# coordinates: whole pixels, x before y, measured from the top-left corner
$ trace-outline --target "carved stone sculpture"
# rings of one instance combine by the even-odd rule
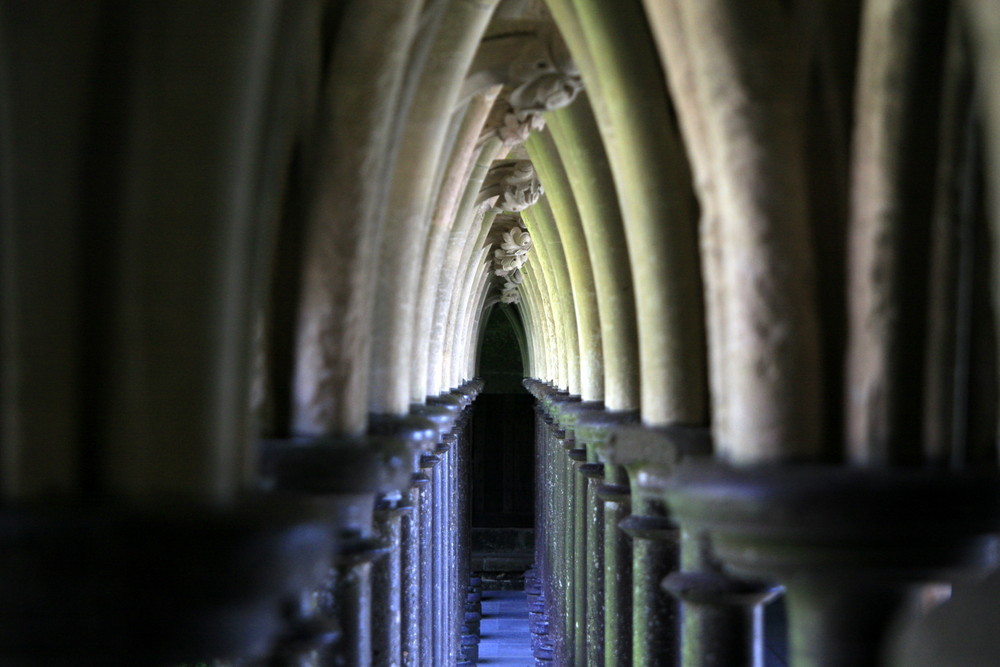
[[[580,74],[557,30],[550,24],[538,24],[536,38],[532,40],[524,40],[522,48],[510,63],[507,83],[512,89],[509,99],[512,107],[520,118],[564,107],[571,103],[584,86]]]
[[[520,269],[528,259],[528,254],[532,246],[532,241],[529,233],[520,226],[514,226],[500,234],[500,247],[494,251],[494,274],[505,280],[501,289],[501,295],[500,302],[508,304],[519,304],[518,286],[522,283],[523,279]]]
[[[523,210],[534,204],[544,192],[543,188],[535,173],[534,169],[530,161],[515,161],[509,174],[503,181],[503,191],[497,203],[497,207],[503,210],[518,212]]]
[[[502,211],[519,212],[536,203],[544,191],[530,160],[499,161],[491,168],[484,181],[478,200],[481,205],[492,198],[497,197],[495,208]]]
[[[473,90],[484,85],[502,83],[508,92],[497,100],[494,113],[486,125],[480,142],[497,135],[509,149],[525,141],[532,130],[539,130],[544,127],[543,112],[564,107],[571,103],[583,88],[582,78],[555,26],[547,22],[531,20],[499,21],[484,39],[469,79],[469,88]]]

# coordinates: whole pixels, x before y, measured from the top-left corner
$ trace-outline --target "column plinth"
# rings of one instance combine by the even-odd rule
[[[737,467],[711,462],[682,464],[668,482],[667,499],[683,526],[710,534],[714,551],[727,570],[741,576],[781,582],[787,590],[791,662],[798,667],[861,667],[879,665],[891,618],[922,583],[949,581],[985,567],[992,557],[985,535],[1000,527],[1000,483],[995,473],[960,473],[912,469],[862,469],[821,465]]]

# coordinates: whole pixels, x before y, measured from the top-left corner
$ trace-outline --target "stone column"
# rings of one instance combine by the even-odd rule
[[[473,402],[478,392],[468,394],[468,400],[459,421],[456,462],[455,489],[455,528],[453,532],[456,540],[456,577],[454,598],[455,610],[455,633],[459,660],[462,656],[463,646],[469,633],[465,621],[466,602],[471,583],[471,541],[470,466],[471,456],[470,449],[469,426],[474,410]],[[459,388],[459,393],[463,392],[465,388]]]
[[[369,432],[372,437],[398,438],[410,443],[411,453],[407,460],[409,472],[408,483],[399,490],[393,490],[382,494],[376,507],[375,526],[377,536],[381,537],[390,550],[385,559],[375,562],[372,584],[372,657],[374,666],[407,664],[405,658],[410,652],[408,641],[413,630],[410,599],[418,582],[413,579],[414,516],[420,505],[421,480],[416,474],[420,454],[437,436],[437,427],[431,420],[412,416],[394,416],[372,415],[370,419]]]
[[[578,468],[583,477],[585,506],[583,511],[586,534],[586,540],[584,548],[586,573],[584,581],[587,601],[585,631],[588,664],[598,665],[603,663],[604,653],[604,520],[603,502],[598,492],[604,478],[604,464],[589,460]]]
[[[419,531],[420,541],[420,587],[419,591],[420,603],[420,660],[418,664],[423,665],[433,664],[434,593],[433,560],[433,541],[434,485],[435,468],[440,462],[440,458],[432,453],[421,456],[420,464],[422,473],[429,479],[421,502]]]
[[[268,485],[279,491],[322,497],[330,510],[329,520],[340,537],[330,570],[330,585],[321,597],[320,608],[336,619],[340,629],[340,637],[326,654],[331,662],[366,666],[371,664],[371,592],[369,576],[372,560],[386,554],[385,546],[371,534],[375,498],[377,494],[397,492],[409,482],[409,463],[413,458],[414,445],[426,432],[419,426],[411,437],[374,435],[361,439],[320,438],[265,441],[262,445],[262,474]]]
[[[680,661],[680,617],[677,599],[660,588],[663,579],[680,568],[680,531],[670,516],[663,494],[666,481],[678,462],[689,456],[707,456],[711,450],[709,429],[702,427],[648,427],[637,424],[623,424],[612,428],[605,441],[604,456],[609,466],[623,467],[627,473],[632,499],[631,514],[620,523],[621,530],[632,537],[632,634],[631,647],[632,665],[675,667]]]
[[[421,598],[421,546],[422,542],[421,529],[428,486],[430,479],[423,471],[413,473],[411,485],[407,492],[411,510],[402,516],[401,527],[401,543],[402,547],[401,560],[402,577],[401,596],[401,664],[405,667],[416,667],[420,666],[422,627]]]
[[[472,417],[473,402],[483,387],[482,380],[472,379],[461,386],[454,392],[465,397],[463,411],[458,422],[457,462],[456,475],[456,527],[454,532],[458,541],[456,549],[457,572],[456,591],[456,625],[458,636],[458,665],[473,664],[478,660],[479,622],[481,618],[480,596],[481,592],[481,580],[471,574],[471,509],[469,501],[470,465],[470,452],[469,423]]]
[[[627,514],[629,491],[627,474],[622,466],[609,463],[607,455],[607,443],[613,428],[617,425],[633,422],[638,419],[638,411],[619,411],[599,410],[580,414],[577,419],[576,430],[578,439],[586,444],[591,459],[602,463],[604,474],[596,490],[595,509],[602,524],[602,543],[594,546],[602,553],[603,571],[597,582],[602,587],[600,603],[604,614],[599,630],[603,635],[598,643],[604,648],[599,663],[610,665],[628,662],[631,655],[631,567],[632,563],[631,540],[617,525]]]
[[[555,654],[554,633],[549,632],[550,624],[560,616],[553,613],[552,598],[555,587],[552,578],[553,555],[557,547],[558,533],[556,529],[557,519],[553,511],[554,487],[557,483],[553,460],[553,436],[540,405],[536,400],[535,409],[535,558],[530,584],[526,575],[525,588],[529,595],[529,627],[532,633],[532,648],[536,663],[553,661]],[[535,390],[536,382],[527,380],[523,383],[537,399],[540,394]],[[533,602],[538,607],[533,611],[530,606]]]
[[[546,398],[554,392],[553,388],[536,380],[528,379],[523,383],[536,399],[535,411],[536,429],[536,454],[539,468],[536,473],[536,490],[538,497],[536,508],[536,558],[535,565],[545,611],[546,633],[535,650],[536,660],[548,659],[560,664],[567,664],[565,657],[565,633],[564,620],[566,616],[564,586],[565,546],[566,542],[564,504],[565,496],[564,463],[565,455],[556,425],[546,406]]]
[[[572,396],[549,387],[543,394],[542,404],[547,416],[552,422],[549,428],[553,436],[555,466],[558,471],[560,492],[557,498],[556,514],[561,524],[561,548],[556,557],[554,579],[558,586],[557,595],[560,601],[554,605],[563,613],[554,618],[561,627],[556,638],[556,650],[565,664],[573,664],[576,656],[577,596],[575,558],[575,543],[577,532],[575,509],[575,466],[568,453],[576,448],[571,431],[567,432],[559,421],[562,407],[580,402],[579,396]]]
[[[334,556],[330,588],[323,609],[339,623],[341,633],[338,639],[326,654],[326,659],[336,665],[368,667],[372,664],[372,594],[370,577],[373,562],[386,556],[389,549],[378,539],[370,535],[371,524],[365,527],[359,526],[341,530],[339,544]],[[370,500],[359,496],[350,500],[344,499],[339,509],[352,513],[362,507],[371,516]]]
[[[664,501],[646,490],[633,480],[632,505],[631,514],[619,524],[621,529],[633,539],[632,559],[632,662],[652,667],[675,667],[680,661],[680,614],[677,600],[660,588],[662,580],[680,567],[680,530],[670,518]]]
[[[603,502],[604,540],[604,591],[605,611],[604,634],[604,664],[608,667],[627,667],[631,666],[632,646],[632,538],[619,526],[629,515],[631,507],[631,497],[627,474],[623,467],[605,464],[605,479],[598,491],[598,497]]]
[[[458,647],[457,664],[473,664],[472,658],[478,658],[478,651],[471,648],[478,646],[478,632],[470,625],[467,610],[471,587],[470,538],[471,528],[469,500],[469,450],[468,425],[473,407],[467,403],[458,422],[456,447],[455,504],[453,531],[456,540],[455,553],[456,571],[454,591],[453,629]]]
[[[441,459],[433,478],[434,497],[433,528],[433,593],[434,605],[433,646],[432,657],[436,664],[452,664],[457,661],[458,649],[458,630],[454,626],[455,608],[458,603],[455,588],[455,539],[453,526],[454,496],[453,490],[456,475],[455,456],[456,431],[465,405],[464,395],[449,393],[428,398],[424,411],[434,411],[448,418],[443,429],[434,453]]]
[[[421,584],[420,590],[421,608],[421,665],[437,664],[443,648],[439,640],[441,633],[439,613],[443,600],[440,588],[443,576],[440,563],[443,546],[440,527],[443,519],[443,498],[446,490],[443,481],[447,476],[446,469],[441,464],[447,446],[443,444],[443,438],[451,432],[457,418],[459,407],[457,402],[450,400],[438,402],[431,398],[426,405],[411,405],[411,413],[432,421],[438,430],[435,444],[431,451],[436,453],[423,455],[420,460],[420,467],[430,480],[421,507],[420,540]]]
[[[738,579],[725,573],[714,554],[708,534],[700,530],[681,530],[681,570],[668,575],[663,582],[664,589],[681,601],[683,609],[682,662],[683,667],[763,667],[763,604],[772,599],[780,592],[780,587],[757,581]]]
[[[578,422],[583,417],[604,412],[603,404],[598,401],[579,401],[561,406],[558,418],[560,425],[573,437],[575,446],[568,454],[575,465],[573,502],[574,532],[573,560],[574,616],[574,643],[577,659],[582,660],[585,655],[590,663],[603,662],[603,572],[603,501],[598,508],[597,488],[603,478],[603,466],[596,461],[596,453],[589,451],[585,443],[579,438]]]
[[[569,451],[571,485],[572,491],[570,513],[573,524],[573,541],[570,547],[571,560],[569,586],[573,592],[573,624],[572,631],[574,654],[579,662],[585,662],[587,653],[586,639],[587,595],[586,583],[588,567],[587,550],[587,524],[586,503],[587,480],[583,467],[587,464],[586,449],[575,447]]]
[[[372,573],[372,667],[389,667],[402,665],[402,611],[403,605],[402,592],[403,588],[402,567],[402,525],[404,515],[410,514],[413,508],[408,499],[398,492],[383,494],[377,502],[373,524],[375,536],[389,549],[385,557],[375,562]]]
[[[669,483],[664,494],[685,530],[708,532],[717,558],[734,572],[747,577],[780,581],[787,589],[791,662],[798,667],[873,667],[882,663],[884,644],[894,616],[915,590],[925,583],[946,581],[993,564],[990,535],[1000,527],[1000,479],[995,472],[961,472],[920,469],[864,469],[815,464],[739,467],[708,461],[682,465]]]
[[[449,433],[443,439],[437,450],[443,462],[439,466],[437,479],[439,496],[436,517],[435,535],[436,539],[436,585],[437,605],[435,615],[437,623],[436,634],[437,664],[453,664],[453,645],[450,624],[453,604],[452,595],[454,557],[452,552],[453,548],[453,539],[450,520],[453,503],[451,487],[454,476],[454,433]]]

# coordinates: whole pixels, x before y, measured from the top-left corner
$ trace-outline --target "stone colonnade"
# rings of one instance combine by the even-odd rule
[[[544,613],[531,621],[538,664],[727,666],[763,664],[762,607],[784,595],[792,665],[988,664],[994,642],[978,636],[966,645],[956,620],[991,598],[974,583],[996,567],[998,496],[992,298],[997,280],[996,257],[970,249],[995,237],[994,109],[982,101],[997,86],[983,74],[995,60],[996,20],[980,3],[859,2],[848,5],[677,0],[615,4],[586,0],[548,1],[587,89],[574,106],[547,114],[547,127],[526,142],[547,194],[523,217],[542,244],[522,290],[532,369],[524,386],[536,397],[537,548],[529,598]],[[600,291],[613,281],[635,310],[624,312]],[[569,294],[557,281],[568,263]],[[588,319],[596,293],[597,323]]]
[[[0,663],[13,664],[464,665],[476,655],[475,581],[469,570],[469,418],[483,383],[475,378],[482,325],[498,303],[515,304],[532,243],[518,215],[541,196],[541,184],[521,145],[548,110],[569,104],[580,90],[580,78],[552,21],[539,9],[465,0],[256,0],[62,3],[0,2],[0,218],[2,222],[2,440],[0,444],[4,574]]]
[[[814,0],[215,0],[0,1],[0,652],[2,664],[192,664],[453,665],[475,662],[476,584],[468,569],[468,430],[483,323],[499,307],[516,323],[537,408],[537,558],[529,582],[536,660],[554,665],[758,665],[761,604],[786,595],[793,665],[964,664],[996,653],[994,636],[962,637],[963,622],[990,613],[989,587],[966,583],[996,566],[992,539],[1000,525],[997,467],[997,250],[1000,233],[1000,15],[993,0]]]

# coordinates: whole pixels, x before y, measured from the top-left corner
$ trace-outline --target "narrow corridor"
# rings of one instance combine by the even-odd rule
[[[517,667],[527,667],[537,664],[532,652],[527,593],[523,590],[489,590],[482,593],[482,618],[480,622],[480,636],[478,665]],[[763,667],[788,667],[787,654],[787,621],[783,602],[779,599],[765,606],[764,639],[764,650]]]

